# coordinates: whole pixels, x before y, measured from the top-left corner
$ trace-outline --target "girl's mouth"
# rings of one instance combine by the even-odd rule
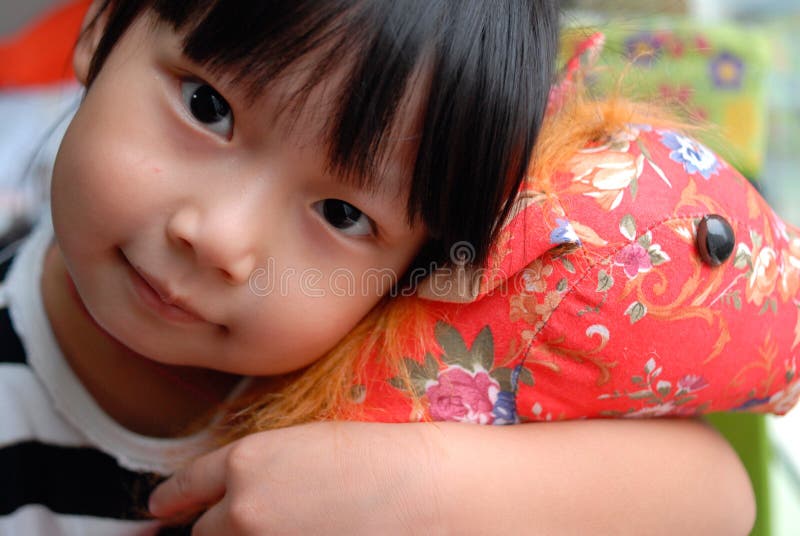
[[[185,323],[208,322],[184,300],[170,292],[167,287],[145,271],[132,263],[120,249],[121,255],[128,268],[129,275],[135,292],[146,306],[168,320]]]

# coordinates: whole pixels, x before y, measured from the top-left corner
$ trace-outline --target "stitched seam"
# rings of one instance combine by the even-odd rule
[[[530,351],[542,332],[567,298],[575,289],[580,284],[588,277],[595,267],[601,264],[611,258],[630,243],[627,243],[616,248],[607,255],[597,259],[593,262],[586,253],[586,248],[582,246],[581,251],[585,260],[588,263],[584,271],[565,291],[562,298],[550,314],[547,319],[543,321],[541,327],[534,334],[523,353],[523,359],[515,367],[525,365]],[[636,239],[643,235],[668,222],[674,221],[693,220],[700,217],[707,216],[709,212],[697,212],[678,216],[674,215],[664,217],[648,226],[643,232],[637,233]],[[514,384],[513,394],[515,409],[518,416],[519,414],[519,408],[517,396],[519,389],[518,384]],[[735,218],[730,218],[729,220],[737,225],[745,222]],[[565,217],[569,220],[569,216]]]

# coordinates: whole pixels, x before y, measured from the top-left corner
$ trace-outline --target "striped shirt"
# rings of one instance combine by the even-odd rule
[[[40,291],[40,283],[45,252],[53,237],[51,221],[46,217],[10,258],[0,265],[0,398],[0,536],[9,535],[129,535],[181,533],[181,529],[163,529],[146,514],[147,497],[156,483],[207,445],[207,433],[179,439],[150,438],[133,433],[119,425],[103,412],[73,373],[58,346],[46,316]]]

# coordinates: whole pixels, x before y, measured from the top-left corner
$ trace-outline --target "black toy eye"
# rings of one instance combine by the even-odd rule
[[[231,109],[228,103],[216,90],[206,83],[194,80],[183,80],[181,84],[181,90],[185,104],[192,115],[196,119],[210,130],[228,139],[232,138],[233,118]]]
[[[733,252],[735,243],[735,237],[733,229],[726,219],[715,214],[702,217],[697,226],[696,244],[702,261],[711,266],[718,266],[722,264],[730,257]]]

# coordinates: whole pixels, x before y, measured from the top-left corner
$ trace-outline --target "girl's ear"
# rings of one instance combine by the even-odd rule
[[[98,17],[102,7],[107,4],[107,0],[93,0],[84,18],[79,36],[73,54],[73,67],[76,77],[81,84],[85,86],[87,82],[90,65],[96,49],[103,34],[105,27],[107,15],[107,9]]]

